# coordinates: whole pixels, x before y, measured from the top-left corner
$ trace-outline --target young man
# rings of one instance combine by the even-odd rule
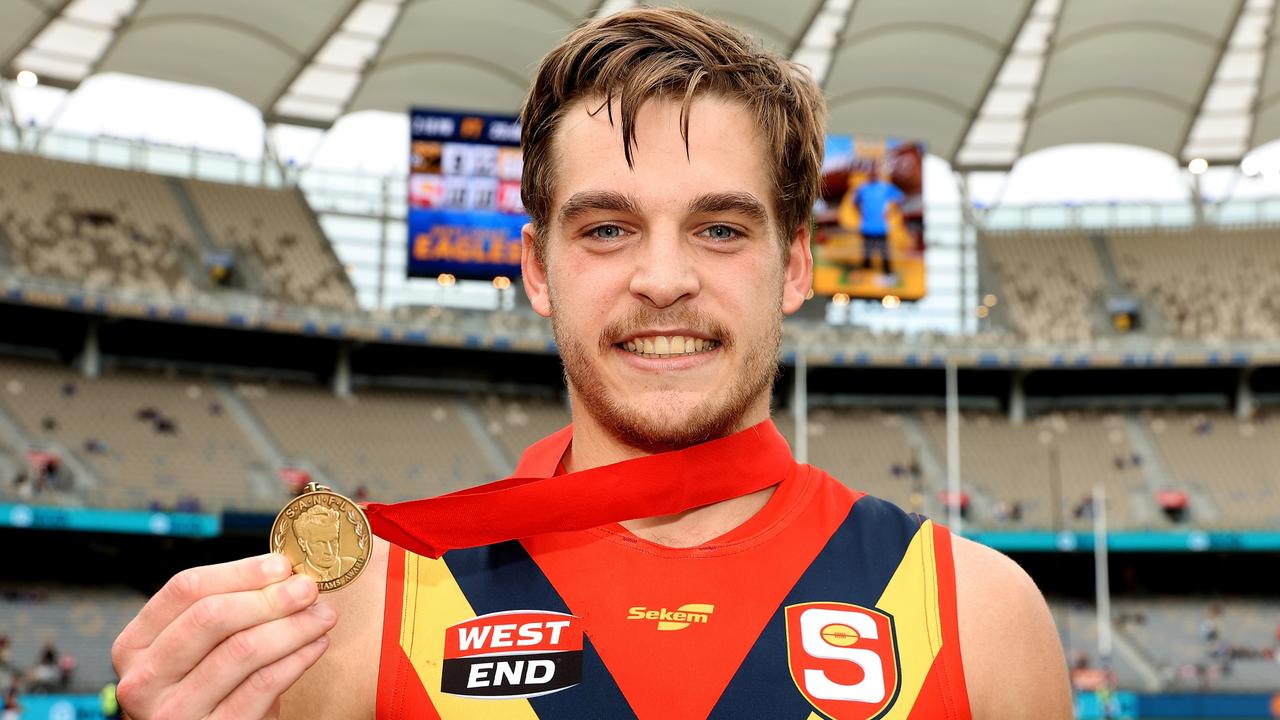
[[[618,14],[575,31],[543,61],[522,115],[525,167],[524,283],[536,311],[552,318],[571,393],[574,425],[530,447],[515,475],[540,478],[558,494],[513,512],[564,519],[561,529],[426,558],[412,528],[385,522],[387,508],[370,508],[376,530],[401,542],[380,541],[362,578],[318,602],[315,584],[272,556],[185,571],[158,592],[113,646],[122,703],[135,718],[601,717],[1070,718],[1065,665],[1046,606],[1028,577],[1007,558],[842,485],[818,469],[796,464],[768,417],[783,315],[799,309],[810,286],[809,216],[821,161],[825,111],[820,91],[802,70],[759,49],[737,30],[687,11],[644,9]],[[574,524],[599,512],[623,523]]]

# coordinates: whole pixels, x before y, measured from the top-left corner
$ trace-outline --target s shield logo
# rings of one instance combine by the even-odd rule
[[[835,720],[875,720],[891,707],[898,694],[900,672],[893,618],[880,611],[850,604],[830,602],[817,602],[787,606],[785,612],[789,669],[796,686],[815,709]]]

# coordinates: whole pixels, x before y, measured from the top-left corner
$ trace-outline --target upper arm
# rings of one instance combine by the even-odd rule
[[[1065,659],[1052,617],[1040,592],[1026,572],[1009,558],[990,548],[959,537],[953,537],[953,554],[955,559],[961,654],[974,720],[1032,718],[1048,720],[1069,720],[1072,716],[1072,706]]]
[[[281,720],[329,718],[373,718],[375,711],[389,547],[387,542],[375,536],[369,564],[356,581],[338,591],[322,596],[322,601],[331,604],[338,612],[338,622],[329,634],[330,644],[326,652],[281,698]]]

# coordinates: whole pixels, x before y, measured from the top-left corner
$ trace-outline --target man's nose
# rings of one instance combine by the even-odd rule
[[[672,226],[649,230],[635,255],[635,265],[630,284],[630,291],[655,307],[662,308],[672,306],[682,299],[687,300],[696,296],[700,289],[700,279],[697,271],[694,254],[697,249],[678,226]]]

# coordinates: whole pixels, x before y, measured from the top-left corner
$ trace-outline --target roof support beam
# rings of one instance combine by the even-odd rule
[[[1178,147],[1180,159],[1185,162],[1191,158],[1186,157],[1187,147],[1194,128],[1200,118],[1205,113],[1204,105],[1225,56],[1228,48],[1244,14],[1246,4],[1245,0],[1236,0],[1236,7],[1232,15],[1232,20],[1225,35],[1216,46],[1212,65],[1198,94],[1194,106],[1196,113],[1189,114]]]
[[[1004,65],[1004,61],[1011,56],[1013,48],[1023,31],[1037,4],[1036,0],[1028,0],[1026,7],[1014,31],[1010,35],[1009,39],[1001,48],[1000,57],[993,65],[992,71],[988,77],[980,96],[972,107],[950,157],[946,160],[954,166],[960,153],[964,146],[972,129],[996,84]]]
[[[318,40],[298,61],[294,70],[290,75],[277,89],[270,98],[259,110],[265,116],[272,114],[275,107],[298,79],[313,63],[316,57],[341,28],[360,5],[363,0],[349,0],[345,9],[337,15],[334,22],[328,26],[323,34],[319,36]]]
[[[21,53],[26,50],[37,37],[42,33],[57,19],[61,16],[73,0],[62,0],[58,6],[47,16],[45,22],[41,24],[28,35],[24,41],[15,46],[15,50],[7,57],[0,59],[0,70],[4,70],[4,75],[13,76],[19,69],[12,68],[12,64]]]

